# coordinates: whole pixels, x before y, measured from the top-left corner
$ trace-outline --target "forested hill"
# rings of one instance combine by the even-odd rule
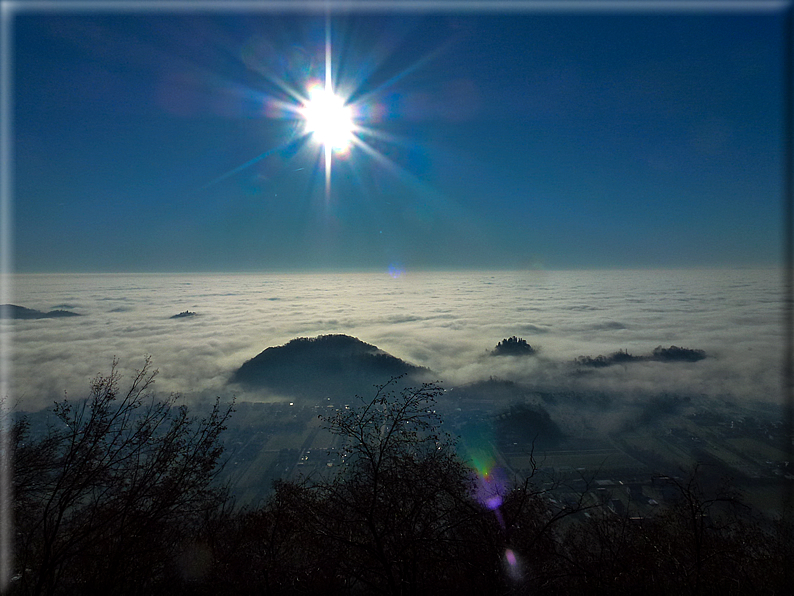
[[[428,369],[406,362],[354,337],[341,334],[336,334],[307,338],[297,338],[284,345],[268,348],[241,366],[233,374],[229,381],[253,387],[260,387],[276,393],[313,398],[321,398],[334,395],[350,396],[354,392],[370,394],[373,386],[382,383],[392,377],[403,375],[410,378],[429,373]]]
[[[11,304],[4,304],[0,306],[0,318],[9,319],[35,319],[54,318],[78,316],[80,314],[65,310],[53,310],[46,312]]]

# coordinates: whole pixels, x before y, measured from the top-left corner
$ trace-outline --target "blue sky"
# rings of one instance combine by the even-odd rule
[[[16,271],[248,271],[338,269],[400,270],[447,269],[742,267],[776,265],[781,258],[782,13],[766,12],[500,14],[449,12],[335,14],[329,19],[333,86],[357,109],[358,143],[332,159],[330,192],[326,193],[323,154],[293,110],[311,80],[325,77],[326,17],[303,13],[119,13],[18,12],[14,21],[14,255]]]

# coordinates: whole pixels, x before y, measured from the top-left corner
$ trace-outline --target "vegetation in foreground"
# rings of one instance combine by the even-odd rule
[[[55,404],[53,425],[37,436],[24,418],[13,425],[16,554],[12,594],[566,594],[704,594],[788,594],[787,571],[790,537],[781,524],[773,526],[748,518],[728,485],[704,489],[698,474],[674,483],[678,501],[652,518],[639,519],[607,512],[584,497],[560,505],[530,479],[513,486],[491,469],[474,470],[456,454],[453,438],[441,433],[433,405],[441,390],[432,383],[394,393],[388,383],[374,397],[324,420],[329,430],[342,438],[345,446],[340,471],[325,478],[277,483],[271,497],[260,508],[235,508],[227,490],[217,482],[222,452],[221,436],[233,407],[216,402],[205,418],[193,418],[175,395],[160,401],[149,392],[156,375],[148,360],[127,391],[120,391],[115,361],[109,376],[95,378],[88,400]]]

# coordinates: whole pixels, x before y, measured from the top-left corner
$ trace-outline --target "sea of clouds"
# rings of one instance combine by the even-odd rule
[[[79,317],[1,321],[2,332],[12,334],[10,398],[18,410],[35,411],[64,397],[84,397],[94,376],[108,373],[114,355],[127,379],[149,354],[160,373],[155,384],[158,393],[180,392],[188,400],[204,400],[216,396],[246,400],[274,397],[226,384],[234,369],[268,347],[281,345],[295,338],[338,332],[351,335],[412,363],[425,366],[448,388],[492,377],[517,381],[548,390],[599,390],[625,394],[663,391],[781,402],[782,340],[782,273],[777,270],[554,271],[501,272],[405,272],[394,270],[385,273],[193,274],[17,275],[12,290],[14,304],[43,311],[62,309],[80,313]],[[625,350],[638,356],[671,345],[706,350],[708,359],[692,363],[642,362],[596,369],[578,375],[573,359]],[[488,354],[500,340],[517,334],[539,350],[533,357],[493,357]],[[196,312],[195,316],[171,319],[184,310]]]

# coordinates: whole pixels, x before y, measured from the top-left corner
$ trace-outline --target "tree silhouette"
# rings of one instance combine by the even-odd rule
[[[226,491],[214,484],[222,449],[219,438],[233,409],[217,400],[208,415],[200,420],[189,416],[187,406],[177,406],[177,394],[160,401],[149,392],[157,374],[148,357],[125,393],[118,389],[121,378],[114,358],[109,376],[98,376],[92,381],[90,398],[76,402],[65,399],[54,406],[54,418],[43,438],[32,440],[26,419],[15,424],[14,443],[17,593],[48,594],[79,592],[113,593],[136,592],[180,575],[176,560],[205,512],[213,509],[226,499]]]
[[[557,588],[560,592],[602,594],[742,594],[746,593],[783,594],[791,590],[785,586],[784,543],[771,526],[766,527],[746,515],[747,510],[727,481],[712,482],[705,479],[702,469],[696,467],[685,479],[663,477],[675,501],[653,515],[644,518],[631,511],[631,503],[622,515],[597,510],[587,519],[566,527],[557,544]]]
[[[679,361],[694,362],[707,358],[705,351],[698,349],[692,349],[675,346],[674,345],[667,348],[663,348],[659,346],[654,349],[650,359],[665,362]]]
[[[499,342],[491,354],[496,356],[501,355],[529,355],[534,354],[536,350],[529,345],[523,338],[512,336]]]
[[[441,421],[434,408],[442,390],[435,384],[390,392],[395,380],[378,388],[376,396],[324,419],[329,430],[343,440],[343,464],[330,477],[276,483],[274,495],[263,508],[242,513],[221,556],[213,590],[229,585],[233,593],[355,593],[412,594],[506,593],[517,589],[516,580],[536,587],[545,581],[544,570],[555,551],[553,544],[554,530],[562,519],[584,507],[582,501],[550,512],[542,490],[533,486],[529,478],[514,486],[494,475],[481,477],[456,454],[454,439],[438,429]],[[519,573],[518,558],[534,573],[531,581]],[[498,495],[498,500],[483,497],[482,490]]]
[[[728,484],[708,480],[698,468],[685,480],[665,477],[668,504],[641,519],[630,501],[622,514],[591,490],[586,477],[567,488],[544,476],[544,484],[534,485],[535,460],[530,449],[531,468],[523,482],[513,482],[496,468],[472,470],[456,453],[454,439],[441,431],[435,403],[443,391],[435,383],[396,392],[396,379],[378,388],[375,396],[324,419],[327,429],[342,440],[344,458],[328,476],[278,482],[264,506],[238,509],[215,482],[221,450],[220,436],[232,409],[217,402],[203,419],[192,418],[174,395],[161,402],[149,393],[156,374],[148,358],[126,392],[120,391],[115,359],[109,376],[97,376],[86,401],[56,403],[50,428],[37,436],[26,418],[14,424],[11,441],[15,448],[16,576],[11,593],[28,594],[469,594],[666,594],[787,593],[784,574],[785,535],[748,517]]]
[[[439,432],[440,419],[435,412],[435,400],[443,392],[436,384],[425,384],[417,389],[406,389],[396,396],[389,392],[388,384],[379,388],[374,399],[349,410],[343,410],[326,420],[329,430],[343,439],[344,461],[341,473],[328,481],[316,484],[318,515],[313,516],[317,533],[348,554],[343,560],[352,563],[346,571],[353,582],[387,593],[401,593],[437,583],[439,572],[448,567],[439,563],[453,554],[459,545],[456,527],[471,515],[478,512],[469,499],[470,472],[455,455],[451,438]]]

